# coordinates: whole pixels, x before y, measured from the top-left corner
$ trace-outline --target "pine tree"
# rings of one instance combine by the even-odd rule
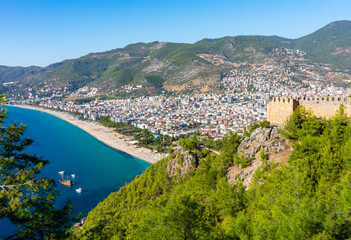
[[[4,121],[7,117],[6,113],[6,109],[1,108],[0,113],[0,218],[7,218],[14,224],[18,226],[18,231],[6,239],[56,239],[63,238],[67,230],[71,225],[70,215],[72,208],[69,202],[61,209],[57,209],[54,205],[56,197],[58,194],[54,180],[38,176],[44,166],[49,163],[48,161],[36,156],[25,153],[25,148],[30,145],[33,141],[22,136],[26,128],[23,124],[13,123],[12,125],[4,126]],[[4,95],[0,95],[0,104],[5,104],[5,99]]]

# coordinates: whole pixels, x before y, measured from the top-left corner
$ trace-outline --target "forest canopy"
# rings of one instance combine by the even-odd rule
[[[278,164],[267,161],[257,170],[248,189],[245,189],[240,181],[235,184],[229,184],[226,178],[226,172],[235,162],[238,147],[243,138],[251,134],[247,133],[242,137],[232,133],[224,138],[220,145],[220,154],[211,153],[199,154],[200,160],[196,169],[192,169],[183,177],[170,177],[167,173],[167,164],[171,157],[177,157],[170,151],[170,156],[151,166],[133,181],[111,195],[90,212],[82,230],[76,232],[74,236],[84,239],[108,239],[114,237],[114,239],[344,239],[351,236],[351,133],[350,120],[344,113],[342,104],[337,114],[329,120],[316,118],[300,105],[280,131],[289,140],[293,149],[286,163]],[[197,154],[207,145],[195,138],[180,140],[180,144],[189,150],[189,154]],[[263,127],[268,123],[261,123]]]

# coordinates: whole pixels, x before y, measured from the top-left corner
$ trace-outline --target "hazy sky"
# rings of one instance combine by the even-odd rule
[[[333,21],[340,20],[351,20],[351,0],[215,0],[58,0],[0,0],[0,65],[17,66],[26,66],[33,65],[44,66],[67,59],[80,57],[91,52],[98,52],[123,47],[131,43],[159,41],[192,43],[205,38],[217,38],[226,36],[247,35],[277,35],[290,38],[298,38],[314,31]]]

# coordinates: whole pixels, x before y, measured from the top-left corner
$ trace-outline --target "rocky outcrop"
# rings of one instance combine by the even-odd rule
[[[167,172],[170,177],[180,176],[183,177],[192,167],[192,169],[196,169],[199,160],[198,159],[195,154],[189,153],[189,151],[182,147],[177,148],[179,149],[174,149],[174,151],[171,156],[172,156],[168,163],[167,168]]]
[[[252,132],[250,137],[247,137],[243,140],[238,148],[238,152],[239,156],[250,160],[251,164],[248,166],[243,168],[238,166],[233,166],[228,169],[227,175],[227,179],[229,183],[235,183],[239,179],[241,179],[245,187],[248,187],[251,182],[252,175],[256,170],[259,167],[263,165],[262,155],[264,155],[260,153],[263,152],[268,162],[274,162],[278,163],[287,161],[288,158],[292,149],[289,144],[288,140],[282,137],[277,126],[269,126],[261,128],[261,127],[256,129]]]

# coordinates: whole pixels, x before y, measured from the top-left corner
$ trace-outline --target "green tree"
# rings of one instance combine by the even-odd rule
[[[287,137],[288,139],[295,140],[298,138],[298,130],[302,128],[302,124],[308,117],[312,117],[312,114],[308,111],[301,105],[297,107],[293,113],[288,119],[284,126],[284,127],[281,132],[283,136]]]
[[[29,155],[23,150],[32,143],[31,139],[23,138],[23,134],[26,127],[15,122],[11,125],[5,126],[3,124],[7,116],[5,109],[1,109],[0,114],[0,218],[8,218],[11,222],[19,227],[17,232],[7,238],[45,239],[58,239],[64,237],[67,230],[72,224],[70,220],[71,205],[68,203],[61,209],[54,208],[55,199],[58,193],[55,187],[55,182],[51,179],[39,177],[40,170],[49,162],[34,155]],[[5,98],[2,94],[0,97],[1,104],[5,104]]]
[[[174,199],[174,201],[171,200],[170,204],[164,216],[164,225],[170,228],[168,239],[172,237],[175,239],[206,239],[210,236],[211,230],[211,221],[209,221],[208,217],[205,213],[205,207],[198,201],[189,195],[183,195]]]

